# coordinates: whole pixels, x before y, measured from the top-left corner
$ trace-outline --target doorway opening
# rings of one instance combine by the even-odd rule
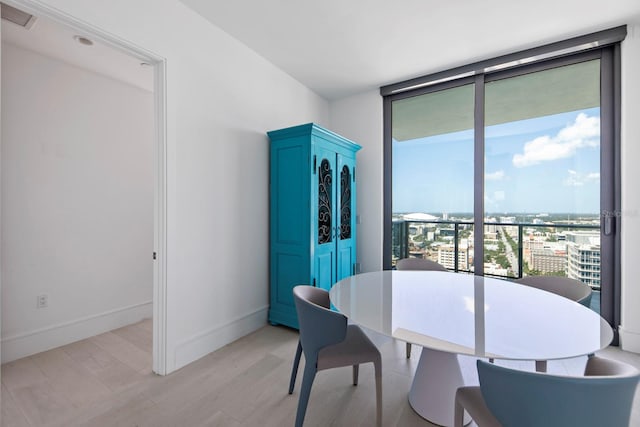
[[[2,222],[12,221],[27,232],[20,234],[4,232],[2,259],[3,327],[2,344],[3,359],[15,359],[17,354],[37,352],[40,346],[50,348],[87,337],[94,331],[104,331],[112,321],[116,328],[149,312],[153,320],[152,371],[161,375],[166,374],[166,299],[166,194],[165,60],[161,57],[56,10],[21,0],[6,2],[11,6],[34,16],[28,30],[3,20],[3,62],[3,69],[18,57],[23,66],[19,73],[3,72],[3,99],[7,95],[32,117],[15,120],[3,120],[3,152],[23,161],[2,169]],[[57,28],[68,47],[61,46],[53,36],[22,46],[4,34],[13,30],[33,31]],[[18,331],[11,315],[23,305],[34,314],[28,328]],[[117,275],[125,271],[134,272],[132,280],[143,277],[146,285],[127,283]],[[11,292],[10,287],[17,279],[30,284],[24,292]],[[4,86],[4,80],[20,74],[22,88]],[[11,134],[32,134],[32,138],[10,145]],[[89,103],[81,105],[80,100],[87,95],[87,87],[93,88]],[[52,287],[60,279],[67,288],[60,292]],[[138,120],[144,129],[135,128]],[[3,108],[3,116],[12,112]],[[33,88],[29,82],[40,82]],[[147,145],[137,143],[144,139]]]

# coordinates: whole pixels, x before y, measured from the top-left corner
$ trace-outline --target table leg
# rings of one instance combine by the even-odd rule
[[[453,426],[455,393],[458,387],[465,386],[457,355],[453,353],[449,353],[423,348],[409,394],[409,402],[415,412],[432,423],[443,426]],[[465,413],[464,424],[471,422],[470,417]]]

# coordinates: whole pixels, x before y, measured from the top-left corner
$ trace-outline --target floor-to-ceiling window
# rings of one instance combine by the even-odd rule
[[[532,275],[558,275],[579,279],[596,290],[593,307],[612,323],[616,324],[619,281],[619,237],[616,233],[615,212],[619,212],[619,170],[615,167],[619,156],[617,140],[619,78],[617,74],[618,44],[627,31],[622,27],[528,51],[382,88],[385,99],[385,231],[384,266],[392,269],[397,259],[408,257],[430,258],[452,270],[510,278]]]
[[[429,258],[438,262],[450,269],[469,271],[472,267],[469,240],[473,229],[474,183],[473,171],[474,161],[473,119],[474,115],[474,84],[465,83],[451,88],[445,88],[397,100],[392,103],[392,154],[394,161],[392,172],[392,201],[393,221],[397,236],[394,243],[392,259],[411,257]]]

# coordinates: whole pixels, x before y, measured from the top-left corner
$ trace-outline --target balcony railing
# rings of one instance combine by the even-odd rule
[[[564,254],[552,254],[553,250],[547,248],[546,252],[535,247],[544,246],[548,242],[555,242],[547,246],[557,246],[564,235],[560,232],[583,232],[589,230],[598,231],[595,235],[599,234],[600,225],[590,224],[560,223],[519,223],[485,222],[485,258],[482,262],[493,261],[486,256],[496,255],[500,260],[506,274],[501,274],[498,268],[488,271],[485,267],[485,275],[506,278],[518,278],[528,275],[544,274],[551,275],[576,276],[596,290],[600,289],[599,275],[600,271],[599,244],[588,244],[578,241],[573,242],[577,247],[588,246],[595,248],[596,257],[592,252],[584,262],[575,260],[576,254],[572,254],[574,258],[571,265],[573,271],[569,273],[569,249]],[[453,271],[473,272],[473,222],[444,220],[430,221],[408,221],[393,221],[392,238],[392,261],[394,265],[397,259],[413,256],[430,258],[443,264]],[[529,238],[531,231],[536,231],[530,241],[528,258],[537,257],[537,263],[545,265],[542,270],[534,270],[523,262],[525,249],[524,237]],[[447,246],[446,257],[440,254],[441,261],[433,253],[443,246]],[[503,254],[498,250],[486,250],[486,248],[495,246],[505,249]],[[495,235],[496,239],[487,239],[487,235]],[[581,254],[580,259],[584,258],[586,254]],[[461,260],[461,255],[468,257]],[[576,233],[579,239],[583,237]]]

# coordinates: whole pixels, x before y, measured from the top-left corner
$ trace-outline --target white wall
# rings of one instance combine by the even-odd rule
[[[167,59],[167,184],[168,224],[167,283],[167,373],[172,371],[266,324],[268,301],[268,142],[265,131],[312,121],[326,126],[328,122],[328,103],[304,86],[208,22],[176,0],[45,0],[38,3],[65,13]]]
[[[2,44],[2,162],[1,166],[2,298],[2,362],[9,361],[97,334],[151,316],[153,274],[151,256],[153,249],[153,94],[149,92],[8,44]],[[48,307],[37,309],[36,299],[39,294],[48,295]]]
[[[382,98],[377,89],[330,103],[330,117],[331,129],[335,132],[355,141],[363,147],[357,154],[357,163],[356,167],[358,183],[357,206],[357,214],[359,218],[357,241],[358,260],[361,264],[361,272],[382,270],[383,210],[383,111]]]
[[[628,35],[622,45],[622,139],[621,155],[622,161],[622,210],[621,214],[622,248],[622,315],[620,331],[621,345],[623,349],[640,353],[640,284],[636,267],[640,258],[640,195],[638,187],[640,180],[640,170],[638,166],[640,159],[640,88],[640,17],[628,25]]]
[[[634,267],[640,257],[640,192],[637,184],[640,180],[640,171],[637,165],[640,160],[640,86],[640,26],[637,22],[628,27],[629,34],[622,44],[622,239],[622,325],[620,332],[622,349],[640,353],[640,287],[637,271]],[[377,89],[331,102],[331,129],[361,144],[363,148],[358,154],[358,210],[363,222],[358,231],[358,256],[363,266],[363,271],[370,271],[382,268],[382,248],[383,221],[381,210],[383,199],[382,188],[383,166],[382,100]]]
[[[2,309],[1,311],[2,303],[2,282],[1,278],[2,274],[2,269],[1,265],[2,259],[1,242],[0,244],[0,362],[1,364],[2,343],[1,339],[2,321]],[[1,133],[2,122],[1,118],[2,114],[1,101],[0,104],[0,131]],[[1,51],[0,53],[0,82],[2,77],[1,68],[2,70]],[[1,193],[0,195],[0,222],[2,218],[1,215],[2,204],[1,201]],[[2,238],[1,226],[0,229],[0,243]],[[0,21],[0,33],[1,35],[2,24]],[[0,97],[2,92],[1,83],[0,85]],[[1,148],[0,146],[0,163],[1,161]],[[0,381],[1,379],[1,368],[0,370]],[[1,143],[1,134],[0,136],[0,145]],[[0,174],[1,172],[1,164],[0,166]],[[1,393],[0,398],[1,400]],[[0,183],[1,186],[1,180]],[[0,191],[1,192],[1,187]]]

